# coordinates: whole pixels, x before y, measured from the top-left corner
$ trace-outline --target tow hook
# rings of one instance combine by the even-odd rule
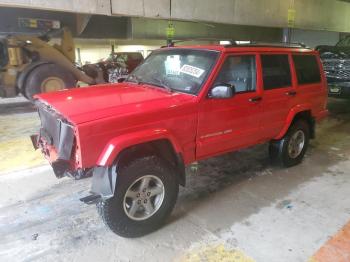
[[[101,198],[101,196],[99,195],[92,194],[90,195],[89,195],[80,199],[80,201],[81,201],[86,204],[90,205],[98,202]]]

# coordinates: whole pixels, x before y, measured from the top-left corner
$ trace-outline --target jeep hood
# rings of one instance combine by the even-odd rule
[[[74,124],[79,124],[108,117],[122,116],[152,111],[162,110],[171,107],[178,106],[188,101],[196,99],[196,97],[192,95],[175,92],[170,92],[161,88],[148,85],[139,85],[132,83],[118,83],[116,84],[99,85],[91,87],[80,88],[58,91],[59,92],[46,93],[35,96],[37,100],[51,107],[61,115]]]

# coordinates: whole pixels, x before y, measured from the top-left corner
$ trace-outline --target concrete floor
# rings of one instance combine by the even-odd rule
[[[29,138],[28,140],[29,135],[36,133],[40,126],[40,122],[35,109],[29,102],[22,97],[15,97],[17,98],[4,99],[0,99],[0,173],[9,172],[15,170],[26,169],[46,164],[46,162],[39,151],[33,151],[33,146]]]
[[[90,184],[89,179],[76,181],[66,178],[57,181],[47,164],[15,172],[16,166],[0,171],[0,261],[198,261],[267,261],[271,262],[292,261],[308,261],[324,243],[350,220],[350,102],[342,100],[330,100],[331,117],[319,126],[317,133],[317,139],[312,142],[304,162],[300,165],[289,169],[284,169],[273,166],[269,163],[266,145],[260,145],[254,148],[200,162],[197,174],[189,174],[187,188],[182,188],[174,211],[164,227],[156,232],[138,239],[123,239],[108,231],[99,218],[94,207],[82,204],[78,199],[87,194]],[[16,119],[24,115],[23,110],[14,109],[11,118]],[[35,120],[35,113],[26,113],[26,117]],[[4,131],[0,125],[0,137],[4,135]],[[0,121],[12,111],[0,116]]]

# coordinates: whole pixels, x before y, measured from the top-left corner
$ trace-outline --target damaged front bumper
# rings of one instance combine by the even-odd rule
[[[60,178],[64,176],[69,172],[74,172],[74,158],[72,159],[75,140],[74,126],[66,120],[48,105],[44,104],[37,100],[36,103],[41,122],[41,126],[39,135],[32,135],[30,138],[35,149],[40,148],[45,157],[50,163],[57,178]]]
[[[61,178],[61,177],[65,176],[67,171],[70,170],[71,164],[70,166],[70,161],[66,160],[59,159],[50,163],[51,167],[52,166],[54,173],[57,178]],[[44,155],[48,158],[50,157],[50,150],[47,149],[43,144],[43,142],[40,142],[40,136],[38,135],[32,135],[30,136],[34,149],[36,150],[40,148],[42,149]]]

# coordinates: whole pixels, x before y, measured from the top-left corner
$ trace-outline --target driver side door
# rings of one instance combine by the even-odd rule
[[[229,84],[235,86],[235,93],[232,97],[226,98],[218,98],[206,96],[200,103],[199,110],[198,126],[196,143],[197,147],[196,154],[197,159],[200,159],[249,146],[258,143],[261,139],[261,122],[262,112],[260,104],[262,97],[260,83],[257,72],[258,67],[256,54],[236,54],[232,55],[227,55],[224,62],[211,87],[212,88],[221,84]]]

